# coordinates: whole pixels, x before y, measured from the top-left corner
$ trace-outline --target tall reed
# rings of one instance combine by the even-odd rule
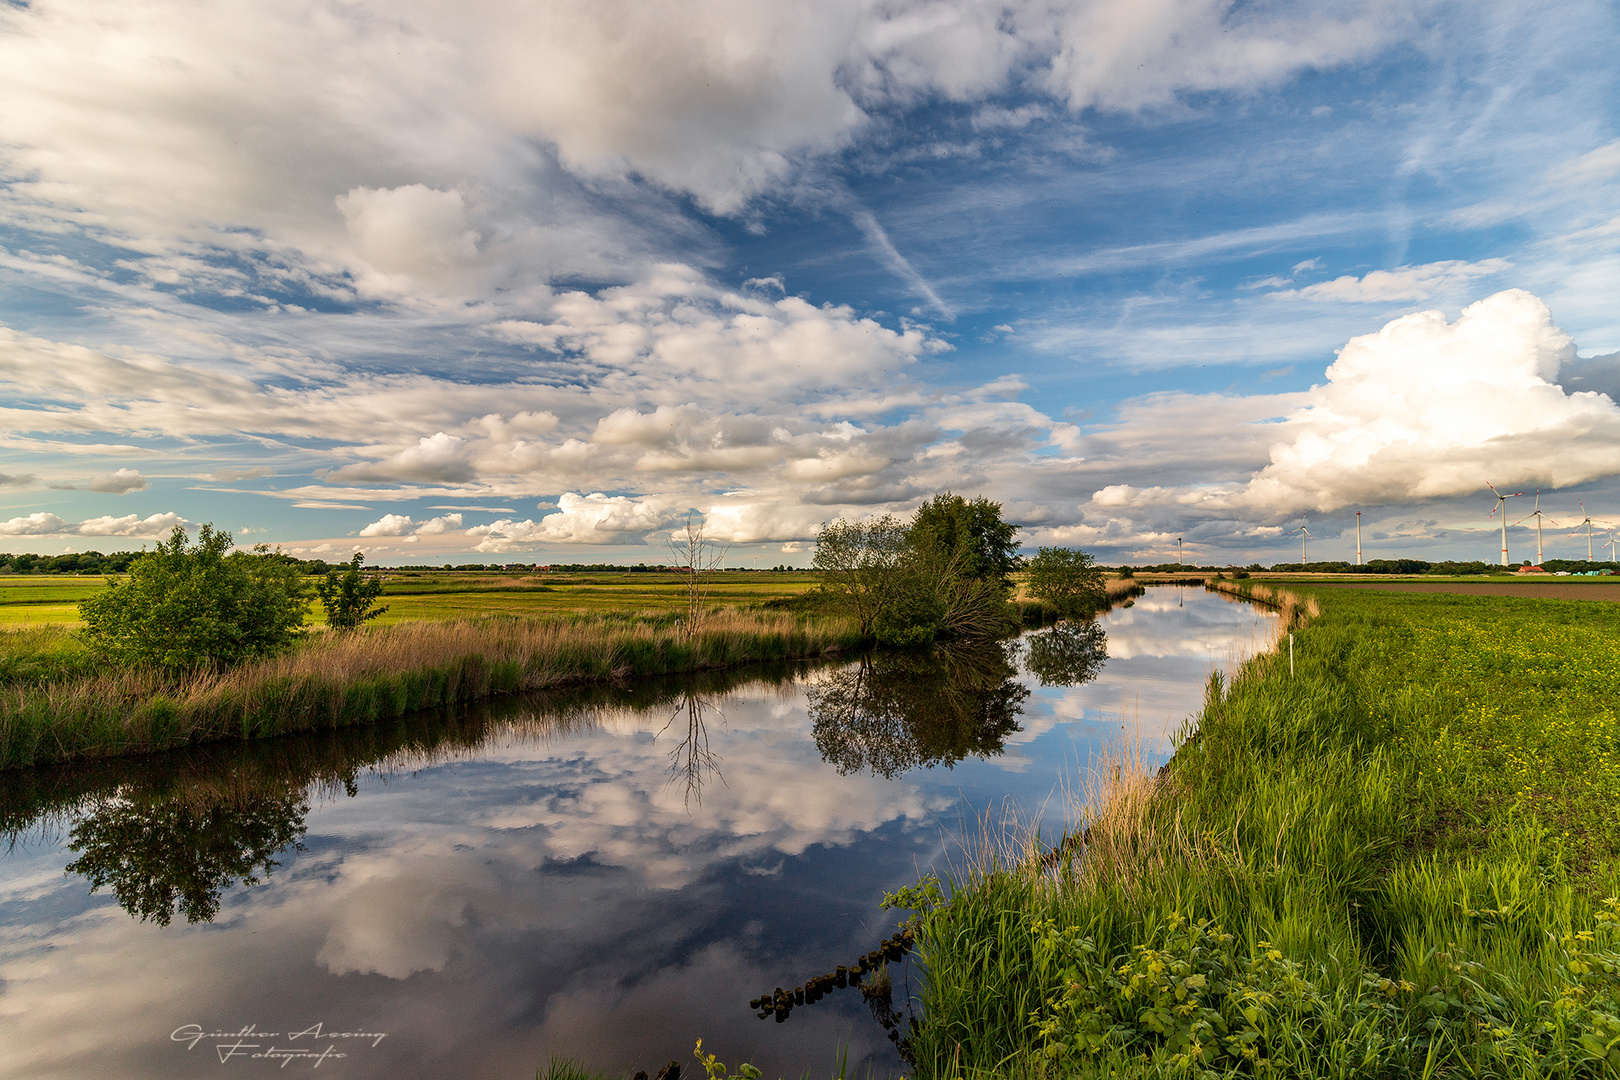
[[[568,684],[722,667],[751,662],[822,656],[861,646],[862,640],[851,623],[842,619],[801,619],[785,613],[721,611],[710,616],[696,633],[684,632],[667,618],[590,617],[405,623],[342,634],[318,633],[284,655],[226,670],[175,679],[150,670],[120,669],[74,679],[0,688],[0,768],[159,750],[225,738],[249,739],[370,722],[436,706]]]

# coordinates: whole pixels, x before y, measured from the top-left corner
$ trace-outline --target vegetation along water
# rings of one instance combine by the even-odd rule
[[[954,880],[928,879],[894,898],[909,910],[927,982],[909,1049],[919,1076],[1620,1077],[1620,647],[1620,624],[1608,603],[1311,589],[1224,582],[1220,586],[1284,608],[1293,641],[1248,663],[1231,682],[1212,676],[1205,703],[1164,770],[1134,769],[1126,752],[1080,810],[1079,844],[1047,848],[1033,837],[983,844]]]

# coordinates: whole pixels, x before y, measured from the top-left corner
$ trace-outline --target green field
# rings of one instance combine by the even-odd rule
[[[1620,609],[1605,602],[1312,589],[1297,583],[1288,589],[1315,601],[1321,613],[1295,629],[1293,670],[1286,649],[1256,659],[1229,687],[1214,679],[1206,705],[1163,775],[1133,768],[1128,752],[1107,769],[1080,823],[1084,838],[1049,855],[1051,838],[984,848],[937,900],[925,887],[902,898],[917,915],[926,986],[914,1045],[918,1076],[1620,1077],[1620,900],[1620,674]]]
[[[679,574],[658,572],[518,574],[460,571],[395,572],[388,573],[382,600],[390,607],[379,623],[474,617],[482,615],[531,615],[593,613],[613,611],[678,611],[685,607],[685,583]],[[40,575],[0,575],[0,629],[50,625],[79,625],[77,603],[104,587],[100,577]],[[709,574],[707,598],[712,606],[750,606],[800,593],[816,584],[810,572],[732,571]],[[324,622],[319,603],[312,605],[310,624]]]

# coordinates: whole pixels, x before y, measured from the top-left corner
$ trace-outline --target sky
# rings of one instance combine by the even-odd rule
[[[1305,525],[1312,559],[1354,559],[1358,510],[1366,558],[1499,558],[1494,486],[1527,494],[1508,504],[1512,560],[1534,557],[1538,486],[1547,558],[1586,556],[1582,518],[1620,525],[1620,94],[1612,57],[1620,13],[1612,3],[1142,0],[818,0],[547,0],[214,2],[13,0],[0,6],[0,551],[128,550],[201,522],[304,556],[385,562],[669,562],[671,530],[700,519],[732,565],[805,565],[822,523],[909,511],[940,490],[998,501],[1025,545],[1081,546],[1106,563],[1174,560],[1217,564],[1298,560]]]

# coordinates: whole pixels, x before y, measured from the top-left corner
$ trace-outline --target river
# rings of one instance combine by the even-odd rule
[[[992,650],[776,667],[517,700],[410,723],[0,776],[0,1078],[264,1077],[305,1072],[347,1078],[529,1078],[555,1056],[621,1076],[676,1060],[690,1076],[695,1039],[733,1067],[746,1059],[772,1076],[833,1075],[844,1052],[851,1075],[899,1074],[905,1066],[860,991],[846,990],[794,1010],[784,1024],[756,1018],[748,1000],[847,964],[896,930],[897,914],[880,909],[882,894],[957,863],[985,822],[1033,824],[1057,836],[1097,754],[1128,745],[1155,765],[1201,700],[1209,674],[1268,641],[1274,616],[1194,587],[1160,587],[1091,623],[1036,632]],[[909,967],[896,964],[894,1005],[904,1025]]]

